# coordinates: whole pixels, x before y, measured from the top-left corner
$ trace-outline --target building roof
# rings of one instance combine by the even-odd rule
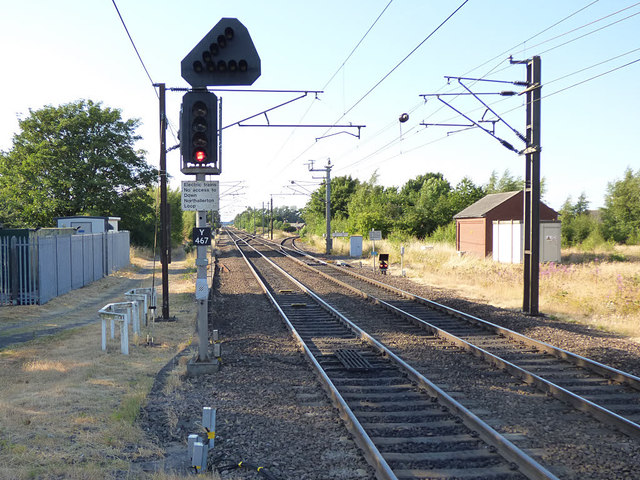
[[[519,194],[521,190],[517,191],[491,194],[487,195],[473,204],[454,215],[454,219],[467,218],[472,218],[485,217],[487,213],[511,198]]]

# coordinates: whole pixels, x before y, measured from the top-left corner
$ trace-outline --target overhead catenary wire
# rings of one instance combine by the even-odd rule
[[[615,21],[579,36],[545,50],[536,53],[534,54],[540,56],[542,55],[566,46],[580,40],[630,19],[640,14],[640,12],[637,12]],[[527,48],[535,48],[558,39],[604,20],[636,6],[640,5],[640,1],[630,6],[594,20],[549,39]],[[499,73],[506,70],[510,66],[507,66],[501,69],[493,71],[492,73]]]
[[[464,73],[463,76],[467,76],[474,71],[498,59],[502,59],[498,65],[503,62],[504,58],[512,51],[516,48],[527,43],[528,42],[544,33],[561,24],[579,13],[596,4],[600,0],[596,0],[566,16],[560,20],[547,27],[523,41],[506,50],[481,64]],[[489,74],[490,73],[483,75],[483,78]]]
[[[469,0],[464,0],[453,12],[434,29],[415,47],[387,73],[377,82],[333,123],[337,123],[349,113],[357,106],[376,89],[394,72],[424,44],[447,23],[467,4]]]
[[[545,82],[544,85],[549,85],[572,76],[639,51],[640,47],[601,61],[594,64]],[[640,58],[614,68],[556,91],[543,96],[542,99],[548,98],[557,94],[611,73],[639,62]],[[337,170],[341,171],[359,164],[387,150],[391,147],[395,145],[401,140],[401,136],[397,136],[376,150],[357,160],[347,165],[337,168]],[[449,132],[448,134],[405,151],[372,163],[369,167],[391,160],[400,156],[420,149],[449,137]],[[519,106],[499,113],[504,115],[523,108],[523,104]],[[492,106],[508,100],[510,98],[503,98],[491,103]],[[478,107],[466,112],[470,114],[477,111],[484,110],[484,107]],[[455,116],[442,121],[447,122],[459,118]],[[410,129],[405,135],[412,131]]]
[[[155,94],[159,97],[159,95],[155,88],[155,83],[152,78],[138,50],[133,39],[125,22],[120,12],[115,0],[112,0],[113,5],[124,28],[126,33],[141,64],[151,84],[154,89]]]
[[[158,99],[160,95],[156,89],[156,84],[153,80],[143,60],[124,20],[117,5],[115,0],[112,0],[112,2],[120,20],[140,63],[152,86],[155,94]],[[178,142],[177,135],[175,127],[167,117],[167,125],[175,141]]]
[[[393,0],[390,0],[354,47],[331,77],[326,82],[322,90],[324,91],[340,71],[344,68],[346,64],[360,46],[371,31],[393,2]],[[273,157],[277,157],[289,141],[297,129],[295,127]],[[294,162],[299,159],[304,152],[290,161],[275,174],[278,175],[286,169]],[[301,123],[309,113],[315,102],[312,102],[300,118],[298,123]],[[314,145],[311,145],[305,152],[309,150]]]
[[[457,13],[467,4],[469,0],[465,0],[451,13],[436,27],[415,47],[387,73],[379,80],[361,97],[335,121],[332,123],[336,124],[341,120],[376,89],[396,70],[409,58],[452,18]],[[312,148],[316,143],[310,145],[289,162],[289,165],[296,161]],[[327,129],[322,135],[326,135],[331,129]]]
[[[597,3],[600,0],[595,0],[580,8],[529,37],[525,40],[506,50],[502,53],[475,67],[463,75],[466,75],[499,58],[504,56],[515,48],[526,43],[568,20],[583,11]],[[338,167],[337,170],[343,170],[361,163],[366,160],[386,150],[400,141],[403,136],[398,136],[378,149],[374,152],[368,154],[364,157],[343,167]],[[507,60],[503,58],[490,70],[481,77],[484,78],[488,76],[498,68],[502,64]],[[632,6],[618,11],[601,18],[593,22],[589,22],[587,25],[592,24],[598,21],[609,17],[634,6]],[[436,111],[431,113],[427,118],[429,118],[446,107],[442,104]],[[374,135],[374,137],[388,128],[392,128],[396,122],[389,125]],[[438,91],[441,91],[448,83],[442,86]],[[420,106],[425,105],[422,102]],[[411,131],[410,129],[405,135]],[[575,31],[576,29],[570,30]]]

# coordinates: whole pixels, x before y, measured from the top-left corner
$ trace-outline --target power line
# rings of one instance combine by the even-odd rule
[[[509,49],[465,73],[464,75],[468,74],[504,55],[518,46],[526,43],[559,25],[597,3],[600,0],[595,0],[559,20]],[[395,138],[375,151],[356,161],[344,167],[340,167],[339,171],[356,165],[387,149],[402,139],[402,135]],[[488,72],[483,75],[482,78],[489,76],[496,68],[506,60],[502,60]],[[431,117],[444,108],[444,106],[440,106],[436,111],[431,113],[428,118]],[[603,18],[609,17],[634,6],[633,4],[632,6],[618,11]],[[383,131],[392,126],[381,129]],[[589,24],[595,23],[594,21]],[[440,91],[444,86],[439,89]]]
[[[141,64],[154,90],[156,97],[159,98],[159,94],[155,87],[155,83],[152,78],[137,48],[122,16],[116,4],[115,0],[111,0],[117,13],[128,37]],[[176,130],[169,119],[167,117],[167,125],[175,141],[178,142]]]
[[[605,72],[599,74],[574,84],[551,93],[542,97],[543,100],[557,94],[575,87],[603,76],[612,73],[616,71],[627,67],[636,63],[640,62],[640,58],[637,59],[625,64],[617,67]]]
[[[128,37],[142,66],[148,78],[152,85],[157,96],[159,96],[158,92],[155,89],[155,83],[152,79],[149,73],[136,46],[120,12],[116,4],[115,0],[111,0],[123,26]]]
[[[498,73],[509,68],[510,65],[500,70],[495,71],[499,66],[507,60],[505,57],[508,53],[521,45],[523,45],[544,33],[559,25],[597,3],[600,0],[595,0],[573,12],[540,31],[530,37],[499,54],[479,65],[464,73],[462,76],[466,76],[474,71],[499,58],[502,58],[493,68],[479,78],[483,79],[494,73]],[[436,114],[446,107],[442,105],[429,115],[425,120]],[[436,91],[438,92],[448,85],[448,82]],[[459,87],[455,87],[448,91],[451,92],[455,91]],[[607,16],[613,15],[616,13],[620,13],[618,12]]]
[[[517,44],[510,48],[468,71],[461,76],[466,76],[478,69],[489,63],[494,61],[499,58],[504,58],[510,52],[521,45],[525,44],[529,41],[537,37],[543,33],[557,26],[581,12],[585,10],[593,5],[600,0],[596,0],[579,9],[548,27],[544,28],[544,29],[525,40]],[[483,78],[489,75],[497,66],[489,72],[481,77]],[[504,61],[502,59],[498,65]]]
[[[443,26],[463,7],[467,4],[469,0],[464,0],[464,2],[460,5],[426,37],[410,52],[387,73],[357,101],[335,121],[332,123],[337,123],[341,120],[369,95],[398,68]],[[311,144],[290,162],[288,165],[297,160],[313,147],[316,144]],[[325,135],[331,129],[327,129],[323,135]]]
[[[640,2],[637,3],[619,10],[610,14],[604,16],[556,36],[539,43],[528,48],[534,48],[558,39],[604,20],[636,6],[640,5]],[[536,53],[536,55],[541,55],[549,52],[569,44],[610,27],[627,20],[640,14],[640,12],[637,12],[628,16],[596,29],[574,38],[563,43],[550,48],[541,52]],[[499,73],[510,67],[508,66],[494,72],[495,73]]]
[[[566,78],[596,67],[617,59],[638,51],[640,47],[616,56],[581,69],[554,79],[546,82],[543,84],[546,86],[555,82],[562,80]]]
[[[575,38],[550,48],[539,53],[538,55],[544,54],[561,47],[574,42],[590,35],[622,22],[640,14],[640,11],[633,14],[601,27],[592,31],[586,33]],[[554,40],[560,37],[557,37],[541,43],[535,46],[538,46],[553,40]],[[571,33],[576,30],[567,33]]]
[[[343,114],[339,119],[333,123],[337,123],[349,113],[358,105],[381,84],[397,69],[426,42],[442,27],[463,7],[467,4],[469,0],[464,0],[464,2],[457,7],[444,21],[440,24],[424,39],[410,52],[387,73]]]
[[[562,92],[621,69],[634,64],[640,62],[640,58],[627,63],[574,84],[556,91],[542,97],[542,100]],[[546,82],[545,86],[593,68],[638,51],[640,47],[626,52],[581,69]],[[338,169],[341,170],[357,165],[386,150],[400,141],[403,136],[398,136],[375,151],[352,163]],[[447,138],[449,134],[436,139],[379,161],[374,162],[368,166],[370,167],[392,159],[404,154],[420,149],[431,144]],[[522,105],[500,113],[503,115],[523,108]],[[492,106],[507,100],[509,98],[503,98],[491,104]],[[477,107],[468,113],[483,109],[483,107]],[[410,129],[407,134],[414,130]]]
[[[362,43],[389,7],[394,0],[390,0],[361,38],[335,72],[329,79],[321,90],[325,90],[335,77],[344,67],[347,62]],[[282,151],[293,135],[296,130],[295,127],[275,155],[276,156]],[[277,173],[278,175],[287,168],[303,154],[303,152],[288,163]],[[297,123],[301,123],[306,116],[307,116],[314,104],[312,102]],[[304,151],[306,152],[313,147],[311,146]]]
[[[393,2],[393,0],[390,0],[388,3],[359,41],[351,51],[336,71],[326,83],[322,89],[325,90],[338,73],[342,70],[347,62],[355,52],[365,39],[382,16]]]

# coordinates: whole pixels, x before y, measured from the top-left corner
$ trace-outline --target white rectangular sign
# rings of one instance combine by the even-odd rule
[[[382,235],[381,231],[379,231],[371,230],[369,233],[369,239],[373,241],[379,240],[378,241],[382,240]]]
[[[219,211],[219,181],[182,181],[182,209],[186,211]]]

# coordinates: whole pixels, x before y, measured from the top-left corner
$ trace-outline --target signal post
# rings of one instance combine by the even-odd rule
[[[222,170],[218,151],[220,126],[218,126],[218,96],[207,90],[207,86],[250,85],[260,76],[261,70],[260,60],[246,27],[235,18],[223,18],[213,28],[189,53],[181,62],[181,76],[194,88],[183,96],[180,124],[181,170],[183,174],[195,175],[196,181],[182,183],[182,200],[183,210],[196,210],[196,227],[193,233],[193,240],[197,247],[197,274],[195,292],[197,304],[197,324],[199,345],[197,358],[187,364],[188,374],[194,375],[216,371],[219,365],[219,359],[209,353],[208,312],[209,285],[207,276],[208,254],[211,241],[211,228],[207,226],[207,211],[218,211],[219,181],[206,181],[206,175],[220,175]]]

